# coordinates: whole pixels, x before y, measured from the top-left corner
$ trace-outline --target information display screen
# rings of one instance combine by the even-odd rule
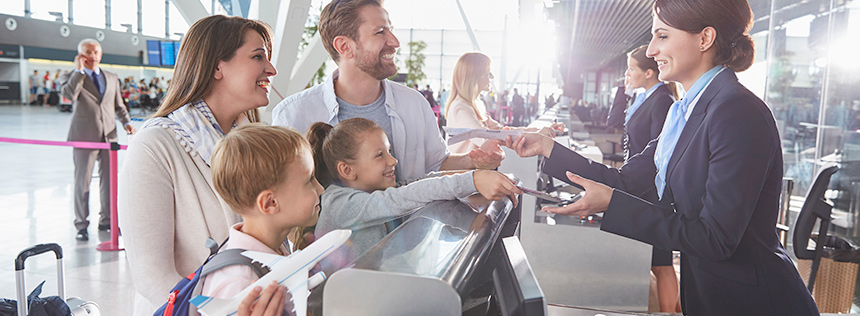
[[[147,47],[148,65],[155,66],[160,66],[161,64],[160,41],[154,40],[147,40]]]
[[[174,48],[174,61],[176,60],[179,54],[180,50],[180,46],[181,42],[180,42],[176,41],[178,42],[173,42]]]
[[[168,66],[173,66],[175,63],[175,49],[174,42],[170,41],[161,41],[160,44],[161,61],[161,65]]]

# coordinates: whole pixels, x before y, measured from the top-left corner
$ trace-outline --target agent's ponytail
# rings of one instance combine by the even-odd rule
[[[753,64],[755,52],[754,43],[748,34],[742,34],[726,45],[728,53],[726,55],[727,57],[725,62],[725,66],[730,68],[736,72],[740,72],[748,69]]]

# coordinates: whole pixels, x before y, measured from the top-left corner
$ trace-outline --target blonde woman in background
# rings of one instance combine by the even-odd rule
[[[522,127],[506,127],[489,116],[484,103],[480,97],[481,92],[490,91],[490,85],[493,75],[490,70],[491,60],[487,55],[479,52],[467,52],[459,58],[454,68],[451,89],[447,102],[448,106],[445,112],[448,127],[457,128],[490,129],[496,130],[503,129],[518,129],[538,132],[538,128],[530,130]],[[466,153],[485,145],[485,139],[474,138],[447,146],[452,153]],[[548,135],[553,133],[552,129],[563,129],[563,124],[555,123],[549,128],[545,128],[540,131]],[[495,146],[500,142],[491,141]]]

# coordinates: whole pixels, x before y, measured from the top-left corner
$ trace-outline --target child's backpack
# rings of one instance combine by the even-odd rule
[[[178,282],[170,292],[167,302],[158,309],[153,316],[175,316],[198,315],[195,308],[189,312],[189,300],[201,293],[203,287],[197,287],[199,280],[212,273],[228,266],[240,265],[244,265],[252,268],[259,278],[269,271],[265,268],[258,263],[252,263],[251,259],[241,255],[244,249],[230,249],[220,252],[218,252],[226,241],[219,246],[215,241],[210,238],[205,242],[210,251],[210,255],[207,259],[197,270]]]

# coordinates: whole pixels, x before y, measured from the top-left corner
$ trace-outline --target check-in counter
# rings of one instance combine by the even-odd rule
[[[492,203],[474,195],[467,204],[460,201],[439,201],[429,204],[418,211],[374,247],[356,260],[352,266],[334,273],[325,283],[323,297],[323,313],[331,315],[458,315],[476,305],[489,304],[488,299],[493,289],[493,274],[498,258],[492,258],[491,253],[500,246],[502,238],[514,235],[518,225],[519,211],[508,198]],[[546,308],[541,296],[540,307]]]
[[[550,214],[540,211],[541,206],[533,196],[523,195],[522,202],[520,241],[537,279],[548,303],[569,306],[576,306],[600,309],[639,312],[647,312],[650,272],[651,246],[634,240],[608,233],[599,230],[600,216],[585,218]],[[539,171],[539,157],[521,158],[513,151],[506,148],[506,158],[498,170],[516,175],[526,187],[542,190],[551,185],[565,184],[557,179],[553,181]],[[548,111],[532,124],[536,127],[556,121],[567,123],[570,118],[564,113],[556,113]],[[558,189],[569,194],[580,191],[570,185]],[[594,157],[582,154],[595,161],[602,161],[602,153]],[[556,140],[563,145],[570,146],[564,137]]]

